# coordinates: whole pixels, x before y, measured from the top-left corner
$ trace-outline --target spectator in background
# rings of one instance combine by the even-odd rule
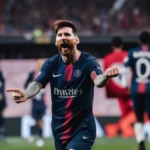
[[[4,113],[3,115],[4,111],[5,107],[6,109],[6,105],[5,92],[5,80],[2,72],[0,69],[0,140],[4,140],[5,139],[4,132],[5,131],[4,126],[4,115],[3,117]]]
[[[45,90],[42,89],[32,100],[32,116],[36,121],[37,132],[39,137],[36,143],[36,144],[38,147],[42,147],[44,144],[44,142],[42,134],[43,123],[42,118],[44,116],[46,108],[46,105],[44,100],[45,98]],[[26,89],[28,85],[36,78],[40,71],[40,69],[43,63],[43,60],[41,59],[37,59],[36,64],[36,68],[35,70],[30,72],[26,81],[25,82],[24,88],[25,87]],[[34,140],[33,137],[29,137],[29,141],[32,142]]]
[[[132,71],[132,76],[131,91],[131,96],[133,103],[134,110],[136,118],[136,122],[134,125],[134,129],[137,142],[139,146],[139,150],[145,150],[145,143],[144,145],[145,137],[143,128],[144,120],[144,112],[146,112],[148,113],[148,117],[150,120],[150,46],[149,48],[150,40],[150,33],[146,31],[144,31],[140,34],[139,39],[140,46],[136,48],[131,49],[128,54],[128,55],[125,60],[125,65],[126,67],[130,67]],[[150,133],[147,134],[150,135]]]
[[[54,31],[52,30],[52,26],[51,20],[53,22],[58,19],[61,18],[69,19],[75,22],[78,26],[78,30],[80,31],[80,35],[89,36],[102,34],[115,33],[127,34],[131,33],[138,33],[140,30],[140,28],[149,28],[149,10],[145,4],[146,2],[149,3],[148,0],[138,1],[140,0],[132,1],[127,1],[123,4],[121,8],[114,12],[111,11],[115,2],[118,1],[108,0],[86,0],[85,4],[85,0],[67,1],[67,5],[65,4],[66,0],[55,0],[55,3],[51,3],[51,1],[29,0],[23,0],[18,2],[17,0],[0,0],[0,16],[2,16],[0,22],[0,35],[23,35],[27,33],[32,33],[36,28],[38,24],[44,28],[43,35],[48,35],[49,31],[51,35],[54,35]],[[40,33],[40,29],[38,32]]]

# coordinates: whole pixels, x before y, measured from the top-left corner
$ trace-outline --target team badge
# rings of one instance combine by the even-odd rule
[[[74,73],[75,78],[76,77],[80,77],[81,75],[81,71],[79,70],[75,70]]]

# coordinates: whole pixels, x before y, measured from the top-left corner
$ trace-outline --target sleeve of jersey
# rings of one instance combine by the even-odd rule
[[[126,67],[130,67],[131,65],[131,52],[129,52],[127,56],[126,56],[124,60],[124,64]]]
[[[93,58],[90,62],[89,66],[90,68],[90,76],[93,81],[95,80],[93,79],[95,79],[97,75],[103,74],[102,70],[99,63],[98,62],[96,58]]]
[[[51,78],[50,73],[50,67],[51,69],[50,63],[47,59],[42,66],[41,69],[41,70],[37,77],[36,77],[34,81],[35,81],[42,84],[42,88],[46,88],[45,87],[50,80],[50,76]]]

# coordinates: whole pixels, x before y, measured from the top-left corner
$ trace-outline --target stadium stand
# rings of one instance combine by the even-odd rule
[[[147,0],[139,1],[141,0],[129,0],[131,1],[123,0],[78,0],[74,1],[66,0],[50,0],[52,1],[46,0],[20,0],[22,1],[14,0],[0,0],[0,35],[11,35],[15,36],[29,33],[36,34],[52,35],[54,34],[52,26],[54,21],[58,19],[69,19],[75,22],[75,23],[78,28],[80,35],[90,36],[104,34],[124,34],[128,33],[133,34],[137,34],[142,29],[148,29],[150,26],[150,12],[148,8],[150,2]]]

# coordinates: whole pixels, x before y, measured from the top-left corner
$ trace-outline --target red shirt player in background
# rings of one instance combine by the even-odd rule
[[[122,130],[122,136],[124,137],[128,137],[132,135],[133,135],[133,129],[130,130],[128,127],[128,132],[126,131],[124,131],[124,127],[130,126],[130,121],[134,120],[136,119],[130,119],[127,117],[132,111],[132,104],[130,98],[129,90],[127,87],[126,75],[126,71],[124,65],[124,59],[127,55],[127,51],[124,51],[123,48],[123,43],[122,39],[118,36],[116,36],[112,39],[111,44],[113,51],[104,57],[103,61],[104,69],[104,70],[109,67],[114,66],[118,66],[120,69],[120,74],[118,77],[110,79],[107,85],[106,86],[106,94],[108,98],[110,98],[114,97],[118,98],[118,102],[120,107],[121,113],[122,118],[121,119],[119,122],[119,124],[110,124],[106,126],[106,132],[108,136],[117,136],[118,132],[118,130]],[[127,118],[128,118],[128,120],[127,122],[122,124],[122,119],[124,119]],[[113,131],[117,131],[112,133],[112,128],[110,130],[110,125],[113,127]]]
[[[117,36],[113,38],[111,43],[113,51],[104,57],[103,61],[104,67],[104,69],[109,67],[112,66],[117,65],[120,69],[120,75],[114,79],[110,79],[108,84],[106,86],[106,91],[107,97],[111,98],[113,97],[117,97],[118,99],[119,104],[121,111],[122,116],[124,116],[128,114],[130,112],[131,108],[130,98],[129,94],[129,90],[127,89],[127,85],[125,69],[123,62],[125,57],[127,56],[127,52],[122,49],[123,47],[123,42],[121,38]]]

